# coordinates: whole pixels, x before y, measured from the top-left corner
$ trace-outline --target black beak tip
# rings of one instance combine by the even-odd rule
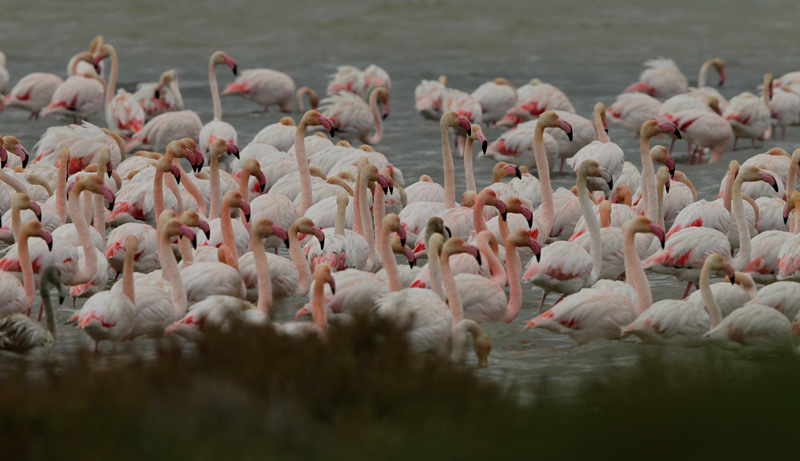
[[[515,169],[515,175],[518,179],[522,179],[522,174],[518,166]]]
[[[259,185],[260,191],[263,194],[265,190],[266,184],[261,184]]]
[[[527,220],[527,222],[530,230],[531,227],[532,229],[533,220],[532,216],[531,218]]]
[[[670,186],[665,184],[665,190],[668,195],[669,193],[670,187],[668,187]]]
[[[731,285],[734,285],[735,283],[735,276],[731,278],[730,281]]]
[[[191,242],[193,249],[196,249],[197,247],[197,239],[195,234]]]
[[[673,168],[669,170],[670,176],[672,178],[674,177],[675,169],[676,168]]]
[[[406,238],[401,238],[401,246],[404,247],[406,246]]]
[[[250,213],[246,213],[245,216],[246,221],[249,222],[251,217]]]
[[[335,295],[335,289],[332,285],[331,287],[331,291],[332,295]]]
[[[608,188],[609,186],[609,191],[613,191],[613,185],[614,187],[613,178],[612,180],[607,182]]]
[[[25,168],[27,166],[29,158],[29,156],[25,156],[27,157],[22,161],[22,167]]]
[[[486,154],[488,147],[488,141],[483,141],[481,147],[484,155]]]
[[[325,240],[323,239],[321,240],[319,240],[320,248],[320,249],[324,250],[324,246]]]
[[[386,187],[382,187],[382,189],[385,195],[388,194],[388,186]]]
[[[467,136],[471,136],[471,128],[466,130]]]
[[[178,185],[180,185],[181,181],[181,177],[180,175],[175,178]]]
[[[503,220],[503,221],[507,221],[507,212],[505,211],[501,213],[500,213]]]
[[[603,130],[607,133],[605,134],[608,134],[609,130],[610,129],[606,128]]]
[[[388,189],[390,195],[393,194],[394,190],[394,187],[390,186]]]
[[[288,238],[283,241],[285,245],[285,246],[288,250],[290,247],[290,243]]]
[[[42,219],[42,217],[41,213],[37,214],[36,215],[37,220],[41,223]]]
[[[660,241],[661,245],[661,248],[664,249],[665,247],[665,239],[662,238]]]
[[[482,265],[482,261],[481,256],[479,251],[476,255],[476,259],[479,266]]]
[[[156,99],[160,99],[160,92],[159,90],[155,90],[154,94],[154,98]]]
[[[60,305],[64,303],[65,299],[65,297],[61,296],[59,296],[59,303]]]
[[[238,76],[238,65],[234,65],[232,71],[233,69],[233,72],[234,76]]]
[[[115,201],[111,201],[110,203],[109,201],[108,210],[110,211],[114,209]]]
[[[447,237],[449,238],[452,237],[452,233],[451,229],[447,226],[444,227],[444,228],[447,233]]]
[[[778,186],[777,181],[776,182],[772,184],[772,186],[775,191],[776,192],[780,191],[779,190]]]
[[[721,87],[722,87],[724,83],[725,82],[721,80],[718,82],[718,86]]]
[[[539,252],[534,252],[534,256],[535,256],[537,262],[540,262],[541,253]]]
[[[48,249],[51,253],[53,248],[53,244],[52,240],[48,242],[47,243]]]
[[[568,138],[570,142],[573,141],[573,132],[571,131],[567,133]]]
[[[675,135],[677,138],[678,139],[682,139],[681,133],[680,132],[677,128],[676,126]]]
[[[413,269],[415,265],[415,260],[411,260],[410,262],[409,260],[409,265],[411,269]]]
[[[788,216],[784,216],[783,219],[784,224],[787,224],[788,220]]]
[[[382,119],[384,119],[385,120],[388,116],[390,114],[386,113],[382,115]]]

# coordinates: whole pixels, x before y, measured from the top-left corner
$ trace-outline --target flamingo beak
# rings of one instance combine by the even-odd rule
[[[666,160],[665,164],[667,167],[669,171],[670,175],[670,177],[674,177],[675,169],[675,163],[673,158],[669,155],[668,154]]]
[[[664,249],[665,245],[665,232],[663,228],[654,223],[649,223],[649,226],[651,231],[655,236],[659,238],[661,244],[661,248]]]
[[[725,75],[724,70],[719,72],[719,77],[718,85],[719,87],[723,86],[723,85],[725,81]]]
[[[735,284],[735,271],[733,267],[729,264],[725,262],[723,269],[726,274],[730,280],[731,285]]]
[[[226,55],[223,59],[226,65],[227,65],[232,69],[234,76],[238,76],[238,67],[236,63],[233,59]]]
[[[569,123],[564,120],[559,118],[558,121],[559,127],[567,134],[569,141],[573,141],[573,131],[572,127]]]
[[[382,175],[378,175],[378,182],[384,193],[385,194],[389,193],[388,192],[388,182]]]
[[[320,249],[324,249],[325,237],[324,233],[322,231],[319,227],[315,226],[313,228],[313,232],[315,236],[319,242],[320,246]]]
[[[193,248],[196,249],[197,247],[197,243],[196,234],[192,229],[187,226],[181,223],[180,228],[181,232],[185,238],[189,239],[191,242]]]
[[[529,227],[529,230],[532,226],[533,222],[533,212],[525,206],[524,205],[520,207],[521,214],[525,217]]]
[[[757,172],[760,179],[768,184],[773,188],[776,193],[779,189],[777,182],[773,176],[766,170],[761,169]]]
[[[52,236],[49,231],[45,230],[47,229],[42,228],[41,231],[41,237],[46,243],[50,252],[52,252],[53,245],[53,241]]]
[[[788,202],[787,205],[785,205],[783,212],[783,220],[784,224],[787,224],[789,217],[790,209],[789,211]]]
[[[475,257],[479,266],[482,265],[481,255],[479,250],[474,245],[464,243],[462,246],[466,253],[470,254]]]
[[[505,204],[502,200],[496,199],[495,200],[495,206],[498,210],[500,214],[500,215],[504,221],[507,221],[507,208]]]
[[[537,262],[541,261],[540,260],[541,246],[538,242],[538,241],[530,237],[529,242],[529,246],[533,252]]]
[[[400,227],[397,233],[398,233],[401,242],[401,246],[405,247],[406,245],[406,237],[407,237],[405,228],[401,227]]]
[[[477,131],[476,133],[476,137],[477,139],[480,143],[483,154],[485,155],[488,148],[488,142],[485,136],[482,132],[483,131]]]
[[[226,146],[228,153],[233,155],[238,159],[240,158],[239,151],[238,147],[234,144],[230,142],[226,142]]]
[[[240,208],[244,215],[247,222],[250,222],[251,212],[251,210],[248,202],[243,199],[242,199],[240,203]]]
[[[115,201],[115,196],[111,189],[107,186],[103,185],[100,185],[103,197],[108,201],[108,210],[113,210]]]
[[[407,260],[409,264],[409,267],[413,269],[416,263],[416,257],[414,253],[410,248],[406,247],[405,246],[404,250]]]
[[[0,143],[0,168],[5,168],[8,160],[7,152],[4,147]]]
[[[283,241],[287,249],[289,248],[289,243],[288,234],[285,228],[279,225],[273,223],[272,226],[273,234]]]
[[[318,120],[323,127],[330,132],[331,137],[334,137],[334,125],[331,119],[323,115],[318,116]]]
[[[35,202],[31,200],[30,205],[31,209],[34,213],[39,222],[41,223],[42,219],[42,214],[40,206]]]
[[[468,119],[465,117],[459,115],[458,118],[459,123],[462,128],[466,131],[467,135],[467,136],[471,136],[471,125]]]
[[[447,226],[444,226],[444,230],[445,230],[447,234],[447,238],[451,238],[453,234],[452,233],[451,229]]]
[[[332,295],[335,295],[336,289],[335,284],[336,286],[334,278],[332,276],[328,278],[328,283],[330,287]]]
[[[264,174],[263,171],[259,171],[258,174],[258,179],[260,191],[263,194],[265,190],[266,186],[266,179]]]
[[[173,176],[175,177],[177,184],[179,184],[180,186],[181,178],[180,170],[174,163],[171,167],[172,172],[171,170]]]
[[[200,219],[198,223],[198,227],[204,234],[206,238],[210,237],[210,227],[207,221]]]
[[[15,147],[15,154],[20,157],[22,166],[24,168],[26,167],[29,159],[29,156],[27,150],[20,144],[16,144]]]

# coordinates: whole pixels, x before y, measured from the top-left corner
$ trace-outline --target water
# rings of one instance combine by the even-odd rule
[[[420,80],[448,75],[448,86],[470,92],[483,82],[502,76],[519,86],[535,77],[562,88],[580,114],[589,117],[595,102],[613,103],[615,96],[638,78],[644,60],[660,56],[673,58],[693,85],[701,62],[713,57],[725,59],[727,80],[721,92],[729,98],[743,91],[754,91],[766,71],[777,75],[796,70],[800,60],[794,3],[774,0],[755,3],[741,0],[700,4],[688,0],[647,4],[633,0],[612,0],[601,3],[577,0],[527,2],[438,1],[309,2],[243,1],[134,1],[123,5],[95,0],[6,1],[0,43],[7,56],[12,83],[30,72],[43,71],[64,75],[68,57],[84,49],[93,36],[101,32],[120,54],[119,86],[132,92],[137,82],[155,81],[164,70],[177,68],[186,106],[207,122],[213,117],[207,77],[208,57],[219,48],[238,61],[239,68],[268,67],[289,73],[298,85],[324,91],[327,76],[344,63],[362,67],[375,62],[392,76],[392,113],[386,122],[384,140],[376,147],[400,168],[409,184],[424,173],[442,181],[438,124],[423,119],[414,111],[413,90]],[[521,382],[547,372],[566,381],[597,369],[600,358],[612,357],[612,362],[629,363],[640,346],[600,341],[578,348],[567,338],[540,331],[521,331],[542,294],[525,286],[523,311],[514,323],[485,325],[494,342],[489,376]],[[682,142],[677,145],[675,157],[679,168],[687,172],[698,190],[698,198],[714,198],[729,159],[741,160],[777,145],[791,152],[800,137],[797,130],[789,130],[786,142],[769,142],[727,153],[720,164],[687,167]],[[223,98],[223,118],[237,128],[241,146],[263,127],[278,120],[282,114],[274,111],[262,115],[256,105],[239,98]],[[0,115],[0,132],[17,136],[30,149],[46,128],[62,122],[52,119],[28,122],[26,113],[9,109]],[[91,344],[86,336],[72,328],[61,326],[58,354]],[[680,296],[683,285],[663,276],[649,276],[656,299]],[[612,127],[611,138],[623,147],[630,162],[639,165],[638,145],[629,133]],[[478,159],[475,166],[478,186],[488,184],[493,161]],[[279,306],[279,319],[288,319],[300,300],[289,300]],[[574,185],[573,174],[555,174],[554,187]],[[139,340],[120,349],[152,350],[153,340]],[[464,190],[463,171],[456,162],[458,195]],[[232,81],[232,76],[222,68],[217,71],[220,85]],[[19,360],[4,353],[0,368]],[[490,142],[501,132],[485,127]],[[103,117],[95,115],[89,120],[103,126]]]

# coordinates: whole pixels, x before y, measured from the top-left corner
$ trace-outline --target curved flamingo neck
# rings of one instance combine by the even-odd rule
[[[311,271],[306,259],[303,254],[298,241],[297,234],[297,227],[291,226],[288,232],[288,236],[290,244],[289,251],[292,261],[298,271],[298,283],[296,295],[302,296],[307,295],[312,278]]]
[[[521,272],[521,261],[515,244],[507,239],[504,240],[506,255],[506,265],[508,272],[508,281],[510,292],[505,314],[503,321],[509,323],[517,317],[521,309],[522,301],[522,293],[520,280]]]
[[[665,190],[664,188],[664,184],[659,182],[657,185],[657,214],[658,218],[656,223],[663,228],[664,226],[664,208],[663,210],[664,204],[664,194]]]
[[[334,235],[344,236],[345,232],[345,228],[346,214],[347,203],[345,201],[342,207],[342,204],[337,205],[337,212],[334,231]]]
[[[482,233],[478,235],[476,244],[479,250],[486,258],[490,273],[489,279],[502,288],[504,288],[507,281],[506,272],[502,264],[496,255],[492,250],[489,244],[489,240],[487,235]]]
[[[298,216],[303,216],[308,209],[312,206],[312,194],[311,177],[308,166],[308,160],[306,155],[305,142],[305,138],[306,124],[305,120],[301,120],[297,128],[295,136],[295,155],[297,163],[301,187],[301,204],[297,211]]]
[[[472,136],[468,136],[465,143],[463,160],[466,180],[466,190],[469,191],[477,192],[474,176],[473,165],[474,156],[473,155],[473,146],[474,142]]]
[[[118,57],[116,52],[113,46],[106,44],[105,47],[110,50],[110,56],[112,63],[112,65],[106,90],[106,94],[105,105],[107,109],[113,98],[115,95],[115,89],[118,72]]]
[[[80,199],[82,188],[77,186],[71,191],[68,203],[69,211],[80,239],[84,254],[84,265],[75,273],[71,279],[73,285],[83,284],[89,282],[95,274],[97,266],[97,253],[90,236],[90,231],[81,207]]]
[[[705,61],[702,65],[699,72],[698,81],[698,88],[703,88],[706,86],[708,69],[712,66],[710,61]]]
[[[719,324],[722,318],[721,310],[717,304],[710,286],[710,279],[711,265],[705,263],[700,274],[699,281],[702,299],[705,305],[706,310],[710,317],[711,323],[710,328],[713,329]]]
[[[162,273],[166,279],[170,282],[172,289],[174,311],[177,316],[182,316],[186,311],[188,304],[187,294],[178,268],[176,259],[171,247],[169,235],[162,230],[159,234],[158,254],[162,269]]]
[[[66,186],[69,156],[61,154],[57,173],[56,192],[55,190],[56,198],[56,207],[61,225],[65,225],[67,220],[66,201]]]
[[[130,302],[135,305],[135,293],[133,273],[135,261],[136,252],[131,249],[128,249],[125,254],[125,258],[123,264],[122,284],[123,292]]]
[[[580,207],[589,232],[590,242],[590,254],[592,261],[592,268],[587,285],[592,285],[598,280],[602,267],[602,244],[600,227],[593,206],[586,183],[586,177],[579,173],[577,184],[577,188]]]
[[[8,173],[3,170],[0,170],[0,181],[4,182],[14,189],[18,193],[28,193],[26,186],[18,179],[11,174]]]
[[[469,332],[475,337],[482,331],[478,323],[470,319],[464,319],[453,326],[452,335],[451,335],[453,343],[451,355],[451,359],[457,362],[460,362],[464,360],[466,353],[466,348],[467,338],[466,333]]]
[[[205,199],[190,174],[186,174],[177,158],[173,163],[177,165],[181,172],[182,183],[187,192],[194,198],[198,205],[198,209],[200,214],[207,217],[209,216],[208,210]]]
[[[449,262],[450,253],[443,252],[441,256],[440,265],[441,275],[443,284],[447,297],[452,317],[452,325],[454,326],[463,319],[463,308],[461,299],[457,287],[456,283],[452,274]]]
[[[538,241],[545,242],[550,236],[554,221],[554,204],[549,172],[549,166],[546,153],[543,135],[544,133],[544,127],[537,124],[534,136],[534,154],[539,175],[539,179],[541,192],[541,207],[543,208],[542,221],[539,225],[539,230]]]
[[[106,229],[105,224],[105,199],[102,195],[96,194],[93,198],[93,227],[103,238],[105,241],[105,233]]]
[[[20,209],[16,206],[12,206],[11,215],[12,224],[11,225],[12,234],[14,238],[15,242],[18,242],[20,238],[21,226],[21,222]]]
[[[650,136],[644,136],[640,138],[640,148],[642,167],[641,177],[642,191],[645,201],[645,216],[653,222],[657,222],[656,186],[655,179],[655,173],[652,158],[649,152]]]
[[[211,152],[209,160],[210,176],[209,180],[210,192],[210,204],[209,219],[215,219],[220,217],[221,200],[220,189],[219,159],[220,153],[218,152]]]
[[[652,305],[652,294],[650,290],[649,284],[639,259],[635,241],[635,232],[627,228],[624,235],[624,259],[625,271],[627,278],[627,283],[635,288],[638,300],[637,307],[637,316]]]
[[[735,270],[739,271],[743,271],[745,267],[750,260],[751,252],[751,239],[747,221],[745,216],[742,195],[742,190],[743,176],[740,174],[734,182],[732,190],[732,200],[731,204],[734,217],[739,235],[739,251],[732,264]]]
[[[163,181],[166,185],[167,189],[175,196],[177,204],[176,213],[177,216],[181,216],[185,210],[185,207],[182,195],[179,186],[175,178],[172,174],[168,174],[163,177]]]
[[[373,91],[370,95],[369,107],[375,127],[375,133],[363,141],[367,144],[374,145],[379,143],[381,141],[383,133],[382,120],[378,107],[377,99],[378,93],[377,91]]]
[[[486,203],[491,197],[488,189],[480,193],[473,208],[473,226],[476,233],[488,230],[488,228],[484,214],[484,210]]]
[[[217,80],[215,72],[215,63],[213,59],[209,62],[209,82],[212,99],[213,108],[214,116],[214,120],[217,121],[222,119],[221,104],[219,93]]]
[[[373,221],[375,229],[373,234],[377,236],[380,235],[383,225],[383,220],[385,216],[385,195],[380,185],[376,184],[375,186],[373,198]]]
[[[796,188],[797,171],[798,167],[798,163],[800,163],[800,156],[793,154],[792,157],[792,161],[789,168],[785,188],[786,197],[788,197]]]
[[[726,209],[729,213],[731,212],[732,192],[734,181],[736,176],[735,172],[729,171],[728,177],[726,179],[725,185],[723,191],[723,204]]]
[[[367,263],[368,267],[374,261],[375,247],[374,234],[374,230],[372,221],[372,217],[369,212],[367,197],[368,182],[366,177],[362,173],[361,178],[361,183],[358,188],[359,200],[359,212],[362,225],[362,233],[369,246],[369,255]],[[377,204],[374,201],[373,207]]]
[[[183,110],[183,102],[182,95],[179,88],[179,84],[177,75],[170,81],[170,90],[174,97],[175,101],[175,105],[179,110]]]
[[[443,123],[440,124],[443,162],[444,176],[444,206],[445,210],[455,208],[455,190],[454,169],[454,165],[449,144],[448,127]]]
[[[245,167],[241,173],[241,176],[239,180],[239,191],[243,198],[248,201],[250,200],[249,184],[249,180],[253,172],[250,168]],[[249,233],[251,230],[251,225],[247,220],[245,214],[240,212],[238,217]]]
[[[605,130],[602,119],[602,112],[599,108],[594,110],[594,125],[599,141],[603,143],[609,143],[610,139]]]
[[[271,282],[271,278],[266,253],[259,234],[255,232],[251,232],[251,244],[253,255],[254,264],[256,268],[258,288],[258,293],[257,308],[266,314],[268,318],[272,319],[273,315],[272,305],[273,303]]]
[[[361,196],[360,191],[362,187],[362,173],[363,167],[367,164],[363,159],[358,161],[356,179],[356,190],[353,199],[353,223],[352,230],[363,237],[364,235],[363,230],[362,213],[360,204],[361,202]]]

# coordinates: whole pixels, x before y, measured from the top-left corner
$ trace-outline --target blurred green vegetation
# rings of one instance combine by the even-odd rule
[[[606,365],[597,377],[583,378],[567,398],[551,379],[505,387],[477,375],[471,370],[443,359],[414,357],[408,352],[400,329],[360,321],[351,326],[331,331],[327,341],[286,339],[267,329],[240,329],[237,334],[210,335],[190,353],[179,343],[164,341],[155,358],[102,359],[89,352],[78,352],[68,365],[45,363],[0,379],[0,459],[322,459],[512,459],[550,457],[573,459],[797,459],[796,438],[800,401],[800,361],[794,356],[755,355],[734,366],[728,354],[709,347],[703,361],[668,358],[656,348],[643,348],[636,366]],[[531,403],[522,404],[521,391],[535,396]]]

